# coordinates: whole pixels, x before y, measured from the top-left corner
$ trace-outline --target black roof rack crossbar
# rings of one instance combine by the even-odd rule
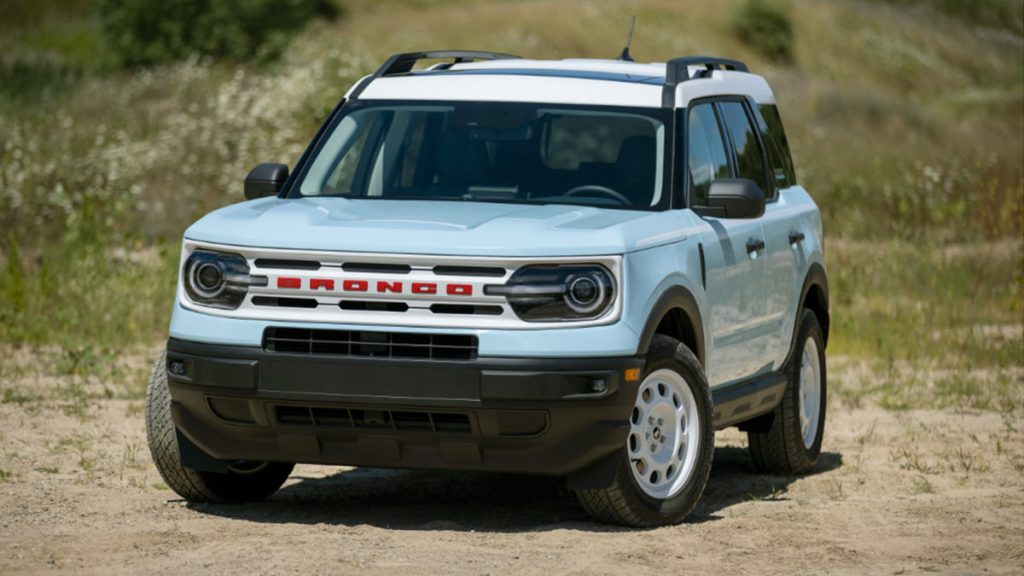
[[[689,66],[697,66],[702,67],[709,72],[715,70],[727,70],[741,72],[750,72],[746,64],[736,60],[704,56],[690,56],[672,59],[666,63],[665,87],[663,93],[663,106],[670,108],[675,106],[675,89],[680,83],[703,76],[690,77]]]
[[[431,59],[453,59],[452,64],[481,60],[492,60],[515,59],[521,58],[515,55],[481,51],[444,50],[446,51],[431,51],[402,53],[391,56],[374,74],[374,78],[407,73],[411,71],[418,60]]]

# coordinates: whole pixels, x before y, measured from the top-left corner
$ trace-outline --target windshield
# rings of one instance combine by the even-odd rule
[[[660,110],[581,107],[496,102],[430,103],[350,103],[297,182],[300,196],[339,196],[349,198],[405,199],[578,204],[615,208],[654,210],[667,208],[669,194],[663,176],[666,157],[665,123]]]

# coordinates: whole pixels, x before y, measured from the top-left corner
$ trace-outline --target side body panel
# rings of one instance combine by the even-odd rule
[[[779,370],[786,359],[794,335],[795,321],[798,315],[803,285],[812,264],[824,265],[821,217],[816,205],[806,191],[801,186],[793,186],[779,191],[779,199],[767,206],[764,221],[766,248],[767,290],[765,294],[771,329],[770,335],[771,363],[773,370]]]

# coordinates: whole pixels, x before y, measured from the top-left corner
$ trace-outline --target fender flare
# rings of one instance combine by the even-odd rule
[[[797,317],[795,321],[788,351],[783,366],[788,365],[796,348],[798,333],[800,327],[799,316],[804,308],[809,293],[812,288],[818,288],[821,295],[820,310],[814,311],[824,316],[819,318],[826,346],[828,341],[830,323],[829,306],[829,294],[827,276],[823,265],[817,261],[810,265],[803,284],[797,309]]]
[[[680,309],[684,312],[691,322],[694,334],[695,354],[702,365],[705,365],[705,348],[703,324],[699,306],[696,299],[688,289],[680,285],[673,285],[662,293],[649,313],[643,330],[641,334],[637,355],[645,355],[647,352],[660,323],[669,312],[674,309]]]

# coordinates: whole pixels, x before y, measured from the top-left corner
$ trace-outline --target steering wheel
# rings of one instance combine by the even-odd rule
[[[605,186],[590,184],[575,187],[566,192],[563,196],[575,196],[584,195],[583,192],[596,192],[614,199],[624,205],[628,205],[633,204],[629,199],[619,192]]]

